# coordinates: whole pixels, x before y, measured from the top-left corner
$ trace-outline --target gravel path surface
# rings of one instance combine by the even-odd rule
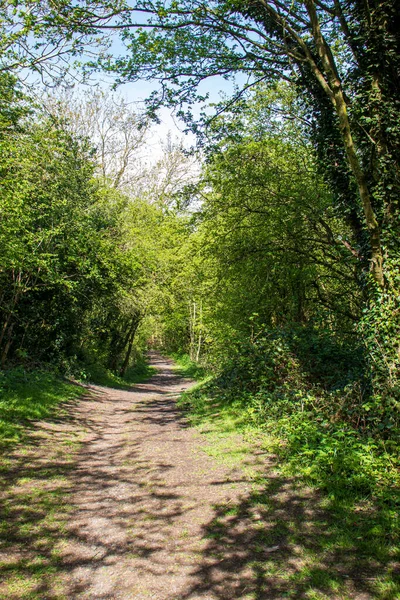
[[[235,556],[220,556],[208,551],[211,542],[207,527],[215,515],[215,506],[228,504],[237,500],[241,490],[246,490],[246,483],[235,470],[221,465],[203,452],[201,436],[188,427],[181,413],[175,406],[176,395],[193,384],[174,373],[171,361],[153,356],[152,364],[160,370],[150,381],[135,386],[131,392],[93,386],[95,397],[80,404],[76,416],[89,432],[79,456],[78,464],[72,475],[74,492],[71,499],[74,509],[68,528],[68,541],[63,548],[61,558],[64,567],[69,566],[64,579],[68,598],[143,600],[226,599],[247,597],[239,578],[233,572],[226,582],[226,567],[232,572],[232,559],[240,561],[241,548],[235,549]]]

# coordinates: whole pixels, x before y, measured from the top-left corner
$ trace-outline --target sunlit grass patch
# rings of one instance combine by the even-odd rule
[[[129,367],[123,377],[108,369],[98,361],[88,361],[82,371],[81,375],[81,379],[97,385],[118,389],[127,390],[131,389],[132,385],[146,381],[157,373],[157,369],[148,363],[146,357],[138,357],[135,363]]]
[[[0,460],[0,484],[1,488],[0,509],[0,600],[41,600],[45,597],[61,600],[66,599],[59,579],[60,567],[60,547],[68,537],[68,522],[72,509],[69,497],[71,490],[69,475],[84,437],[84,431],[69,425],[70,402],[87,392],[85,388],[60,379],[51,373],[43,372],[27,372],[18,369],[4,373],[1,380],[0,421],[4,428],[0,429],[0,441],[3,455]]]
[[[60,555],[58,548],[68,536],[67,525],[72,506],[68,501],[69,487],[56,478],[54,482],[55,489],[51,489],[51,480],[47,482],[46,490],[40,490],[39,485],[32,485],[35,475],[40,483],[42,475],[39,468],[28,478],[19,479],[16,486],[11,485],[5,490],[2,511],[6,515],[6,522],[0,529],[0,556],[9,558],[0,562],[1,583],[0,590],[0,598],[38,600],[44,597],[63,598],[63,594],[57,591],[59,586],[57,582],[60,572]]]
[[[215,505],[215,516],[204,533],[214,553],[247,546],[243,562],[253,570],[253,580],[267,593],[270,586],[277,586],[281,598],[301,597],[317,600],[348,600],[361,595],[382,600],[397,600],[400,596],[400,577],[396,570],[400,557],[398,548],[399,530],[395,488],[390,485],[390,477],[396,475],[390,463],[379,473],[381,463],[370,447],[368,461],[357,467],[357,454],[364,451],[362,439],[355,447],[355,455],[347,457],[354,447],[351,436],[340,446],[343,436],[336,434],[335,427],[325,428],[321,446],[318,437],[314,437],[314,446],[302,445],[302,439],[314,425],[301,420],[301,415],[270,414],[264,409],[261,418],[248,402],[250,398],[241,398],[232,393],[225,393],[210,383],[183,393],[178,403],[186,410],[187,418],[207,440],[204,452],[230,466],[237,466],[249,481],[246,495],[229,506]],[[370,468],[376,471],[368,481],[367,473]],[[339,467],[346,466],[343,479]],[[311,421],[312,414],[302,416]],[[331,472],[329,465],[331,455],[333,459]],[[240,530],[248,532],[245,537]]]
[[[27,427],[35,421],[44,419],[52,415],[59,414],[62,408],[62,404],[77,398],[85,393],[85,389],[68,381],[61,379],[51,372],[35,371],[26,371],[21,368],[0,372],[0,448],[16,443],[22,440]]]
[[[180,376],[202,382],[208,377],[208,373],[205,367],[201,366],[195,361],[191,360],[189,354],[176,353],[170,354],[176,364],[175,369]]]

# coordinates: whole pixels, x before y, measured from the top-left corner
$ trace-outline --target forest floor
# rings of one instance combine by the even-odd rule
[[[316,492],[293,480],[284,479],[275,468],[274,460],[255,441],[251,444],[236,433],[211,440],[206,433],[190,426],[175,402],[180,393],[194,384],[178,375],[170,360],[153,355],[152,363],[159,371],[149,380],[126,391],[90,385],[87,395],[69,403],[58,417],[39,422],[23,445],[18,445],[1,461],[3,522],[0,531],[0,599],[5,600],[117,599],[126,600],[210,600],[306,598],[311,599],[353,599],[394,598],[389,589],[377,594],[378,564],[363,564],[363,558],[331,539],[330,553],[321,554],[321,539],[329,546],[332,529]]]

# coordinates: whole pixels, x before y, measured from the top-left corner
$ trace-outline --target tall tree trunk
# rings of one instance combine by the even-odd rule
[[[0,364],[2,369],[4,368],[7,357],[12,341],[12,332],[14,327],[14,323],[13,321],[8,329],[7,335],[7,339],[3,352],[2,352]]]
[[[134,339],[141,319],[139,315],[138,317],[133,317],[132,325],[130,331],[130,335],[128,341],[128,346],[126,351],[124,360],[120,370],[120,376],[122,377],[124,376],[129,365],[129,361],[131,356],[133,345]]]
[[[190,348],[189,353],[191,361],[192,360],[194,360],[195,356],[195,338],[196,316],[196,302],[194,301],[190,302],[189,306],[190,314],[190,320],[189,324],[190,328]]]
[[[202,305],[202,300],[200,300],[199,311],[199,331],[197,348],[196,357],[196,362],[199,362],[200,355],[202,342],[202,331],[203,327],[202,318],[203,314]]]
[[[380,228],[372,206],[371,198],[364,173],[357,155],[348,114],[346,101],[334,58],[331,51],[322,34],[314,0],[304,0],[311,21],[313,36],[321,61],[329,83],[330,94],[328,93],[336,112],[339,122],[340,131],[349,165],[355,179],[358,189],[368,230],[371,250],[371,272],[374,279],[380,287],[384,287],[383,262],[383,254],[380,236]],[[327,91],[325,86],[322,87]]]

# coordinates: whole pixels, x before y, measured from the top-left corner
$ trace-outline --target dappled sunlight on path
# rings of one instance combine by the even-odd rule
[[[170,362],[154,357],[153,362],[160,372],[147,383],[136,385],[132,392],[94,387],[98,396],[81,404],[79,410],[81,419],[85,421],[89,433],[73,475],[73,502],[75,509],[68,528],[69,538],[62,551],[62,562],[68,569],[65,579],[69,597],[92,598],[158,598],[203,597],[200,588],[197,596],[198,569],[209,541],[203,529],[214,517],[213,505],[237,500],[240,486],[246,485],[235,470],[222,467],[204,454],[202,438],[190,429],[174,401],[181,391],[192,384],[181,379],[174,373]]]
[[[189,426],[175,402],[180,393],[193,384],[177,376],[170,360],[153,355],[152,362],[159,370],[148,382],[136,385],[129,391],[92,386],[84,398],[70,405],[64,417],[38,424],[25,450],[16,451],[3,466],[8,481],[3,485],[3,507],[7,520],[0,552],[0,558],[8,583],[0,586],[0,599],[15,599],[160,600],[278,600],[282,598],[313,599],[376,599],[372,581],[379,574],[379,566],[365,560],[332,536],[332,530],[314,492],[276,474],[271,457],[259,448],[243,454],[243,460],[229,463],[212,457],[205,437]],[[345,593],[338,585],[338,576],[348,582]],[[8,544],[8,554],[1,553],[4,543]]]

